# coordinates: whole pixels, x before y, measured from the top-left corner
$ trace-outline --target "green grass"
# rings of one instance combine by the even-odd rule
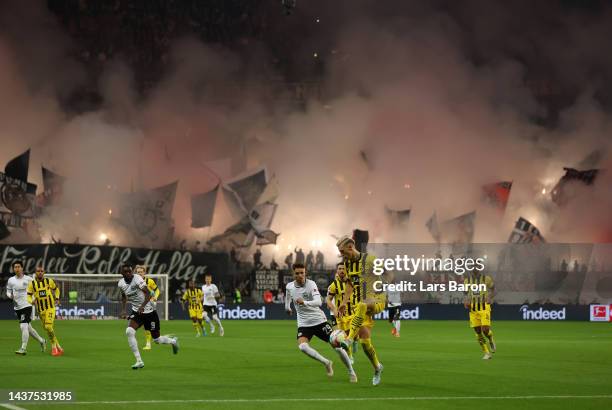
[[[111,409],[212,408],[228,409],[261,407],[266,409],[377,408],[472,409],[476,408],[593,409],[612,408],[612,330],[609,324],[574,322],[495,322],[494,329],[499,351],[492,361],[483,361],[476,340],[465,321],[403,321],[401,339],[391,338],[388,322],[376,322],[373,341],[385,368],[382,385],[371,387],[372,369],[364,354],[359,350],[355,367],[360,379],[358,385],[351,385],[338,356],[325,344],[316,339],[312,344],[321,354],[334,359],[336,374],[330,381],[325,375],[323,366],[301,353],[295,345],[295,321],[225,321],[226,335],[222,338],[217,335],[196,339],[189,321],[162,322],[162,333],[173,333],[180,337],[181,349],[177,356],[172,355],[170,347],[155,345],[151,352],[141,352],[147,367],[136,372],[129,367],[135,361],[126,341],[124,321],[84,321],[56,321],[56,331],[65,350],[63,358],[40,353],[36,342],[31,339],[27,356],[21,358],[13,353],[19,346],[20,332],[16,321],[0,321],[0,389],[64,389],[74,391],[77,402],[153,400],[221,400],[217,402],[168,402],[141,404],[110,403],[59,405],[22,404],[18,406],[28,409]],[[310,401],[310,399],[364,398],[358,401]],[[291,399],[295,401],[250,402],[238,400],[267,399]],[[144,338],[140,329],[137,336],[141,346]],[[41,332],[39,321],[33,324]]]

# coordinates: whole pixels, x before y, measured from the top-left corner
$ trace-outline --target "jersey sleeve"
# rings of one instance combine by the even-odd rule
[[[148,280],[148,284],[147,285],[149,289],[153,294],[153,295],[156,299],[159,297],[160,293],[160,291],[157,285],[153,279],[149,278]]]
[[[27,300],[30,305],[33,301],[33,296],[34,290],[33,285],[33,281],[30,281],[27,288]]]
[[[182,297],[182,300],[188,300],[188,293],[189,292],[185,291]]]
[[[13,294],[13,290],[14,288],[12,282],[13,282],[10,278],[7,283],[6,294],[9,299],[12,299]]]
[[[55,282],[52,278],[49,278],[49,289],[52,290],[55,298],[58,299],[60,298],[60,290],[57,286]]]
[[[368,275],[374,275],[373,271],[374,269],[374,261],[376,260],[376,256],[375,255],[367,254],[365,262],[364,273]]]
[[[148,287],[146,282],[138,275],[134,275],[133,278],[137,283],[136,283],[139,289],[140,288],[142,290],[149,288]]]
[[[212,285],[213,289],[213,295],[218,294],[219,292],[219,291],[216,285],[214,284]]]
[[[486,276],[485,281],[487,288],[487,290],[490,290],[494,288],[494,284],[493,280],[491,276]]]
[[[289,310],[291,306],[292,295],[291,294],[291,290],[288,283],[287,287],[286,285],[285,296],[285,310]]]
[[[335,295],[337,294],[336,283],[334,280],[329,286],[327,290],[327,293],[330,295]]]

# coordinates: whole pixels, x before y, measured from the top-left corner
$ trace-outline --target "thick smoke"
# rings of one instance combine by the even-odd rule
[[[62,111],[59,100],[83,83],[86,70],[69,57],[75,46],[44,7],[10,6],[21,21],[5,25],[0,37],[0,127],[3,143],[0,164],[31,146],[30,179],[40,184],[40,163],[71,179],[65,203],[70,209],[43,221],[43,230],[69,241],[78,235],[82,242],[99,241],[99,233],[108,228],[108,211],[116,205],[116,193],[159,186],[180,179],[174,216],[179,236],[202,240],[217,232],[190,229],[190,195],[212,189],[219,181],[205,162],[239,155],[246,149],[249,166],[266,165],[280,183],[279,211],[272,228],[281,233],[276,260],[296,245],[333,254],[333,236],[347,233],[356,227],[369,230],[373,241],[432,241],[424,225],[435,209],[441,221],[477,209],[476,241],[505,242],[516,218],[522,215],[537,225],[548,241],[588,242],[610,240],[610,176],[606,173],[565,208],[558,209],[547,194],[563,174],[562,166],[576,166],[595,149],[600,153],[598,163],[589,166],[610,169],[610,117],[607,104],[611,91],[612,57],[601,50],[612,31],[612,11],[575,9],[549,3],[512,2],[511,6],[475,1],[460,7],[439,3],[310,1],[301,3],[292,17],[270,12],[269,24],[294,43],[294,63],[301,67],[323,63],[322,99],[309,98],[304,110],[293,107],[287,93],[246,80],[258,77],[253,68],[270,56],[265,44],[253,45],[249,63],[233,52],[189,38],[177,39],[172,47],[166,76],[142,99],[134,88],[136,74],[120,59],[107,63],[98,85],[104,101],[98,111],[75,115]],[[481,185],[507,179],[514,183],[504,219],[480,203]],[[385,218],[384,207],[413,210],[407,228],[392,229]],[[120,244],[122,232],[111,239]],[[253,86],[236,87],[243,81]]]

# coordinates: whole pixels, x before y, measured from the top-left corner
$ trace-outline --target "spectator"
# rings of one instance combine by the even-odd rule
[[[297,250],[297,246],[294,251],[295,253],[295,263],[298,264],[305,264],[305,256],[303,251],[302,248],[298,249]]]
[[[273,302],[274,295],[273,294],[270,290],[271,289],[266,289],[263,293],[263,297],[264,303],[268,304]]]
[[[323,253],[319,250],[318,249],[315,259],[315,270],[324,270],[324,257]]]
[[[307,254],[306,259],[306,267],[307,271],[309,271],[313,270],[314,266],[314,255],[312,251],[312,250]]]
[[[279,269],[279,265],[278,264],[273,257],[270,263],[270,269],[273,270],[277,270]]]
[[[567,272],[568,268],[568,264],[564,258],[561,263],[560,270],[563,272]]]
[[[279,288],[276,295],[275,299],[275,303],[281,304],[285,302],[285,297],[284,292],[282,288]]]
[[[242,303],[242,296],[239,288],[235,288],[234,295],[233,303],[238,304]]]
[[[254,265],[255,269],[261,269],[263,266],[261,259],[262,254],[260,249],[258,247],[256,251],[253,255],[253,257]]]
[[[285,262],[287,271],[292,269],[293,261],[293,253],[290,252],[286,257],[284,262]]]

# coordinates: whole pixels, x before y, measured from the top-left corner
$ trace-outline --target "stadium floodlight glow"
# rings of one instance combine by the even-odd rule
[[[108,237],[105,233],[101,233],[99,236],[99,238],[101,241],[105,241],[109,238]]]

